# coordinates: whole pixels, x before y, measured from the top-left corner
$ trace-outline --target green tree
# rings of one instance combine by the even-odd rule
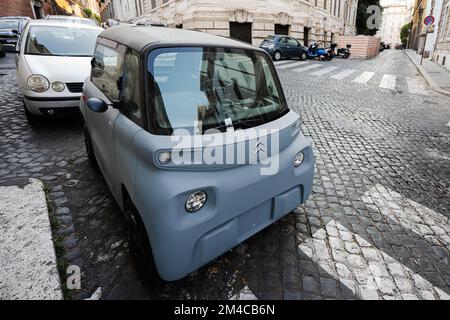
[[[377,5],[380,9],[380,15],[381,11],[380,0],[359,0],[357,9],[356,26],[357,34],[368,35],[376,35],[377,29],[371,26],[369,22],[374,22],[378,25],[381,21],[374,20],[375,17],[372,12],[367,13],[367,8],[372,5]],[[381,14],[380,16],[379,18],[381,18]]]
[[[406,45],[409,37],[409,35],[411,28],[411,23],[406,23],[408,24],[403,25],[401,29],[400,35],[401,43],[405,45]]]

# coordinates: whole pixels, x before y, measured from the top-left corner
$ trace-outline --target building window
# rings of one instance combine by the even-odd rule
[[[155,9],[156,7],[156,0],[151,0],[151,9]]]
[[[329,0],[324,0],[324,8],[326,11],[327,7],[327,1]]]
[[[230,33],[230,37],[234,39],[240,40],[251,44],[252,42],[252,23],[245,22],[247,23],[230,22],[229,25]]]
[[[275,34],[280,35],[289,35],[289,25],[274,24],[274,30]]]

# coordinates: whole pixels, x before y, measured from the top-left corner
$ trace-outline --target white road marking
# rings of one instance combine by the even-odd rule
[[[327,67],[323,69],[313,72],[310,74],[313,75],[320,76],[336,70],[338,69],[338,67],[332,66],[328,67]]]
[[[391,90],[395,90],[396,84],[396,76],[394,75],[388,74],[384,74],[379,85],[379,87]]]
[[[317,68],[323,66],[320,64],[311,64],[313,65],[309,65],[301,68],[294,69],[293,71],[298,72],[302,72]]]
[[[254,294],[248,287],[247,285],[237,293],[231,297],[229,297],[229,300],[258,300],[258,299]]]
[[[420,283],[422,287],[428,287],[439,299],[450,299],[450,295],[421,275],[399,261],[397,256],[392,256],[377,247],[366,232],[353,232],[332,218],[324,227],[315,227],[311,238],[308,238],[298,246],[299,251],[313,261],[320,268],[338,281],[356,296],[359,292],[358,298],[367,299],[377,299],[387,291],[391,291],[390,296],[406,299],[423,298],[415,296],[415,289],[410,284]],[[445,247],[450,245],[448,234],[449,219],[443,215],[409,199],[402,195],[380,185],[376,185],[367,191],[361,198],[364,203],[375,205],[386,220],[398,225],[407,231],[417,234],[419,238],[427,236],[427,240]],[[396,279],[407,279],[395,288],[391,280],[391,274]],[[339,259],[334,265],[330,263],[333,259],[335,252],[339,253]],[[342,241],[337,237],[326,236],[336,234],[345,235],[346,240]],[[363,257],[367,254],[369,258],[361,259],[357,253],[362,251]],[[432,225],[428,228],[429,222],[433,221]],[[396,232],[390,231],[394,237]],[[364,271],[357,269],[362,267]]]
[[[291,60],[284,60],[280,61],[274,61],[274,65],[277,66],[290,63],[291,63],[295,62]]]
[[[358,77],[353,80],[353,82],[363,84],[367,84],[370,79],[375,75],[375,72],[364,71],[359,77]]]
[[[410,93],[415,94],[428,95],[429,93],[427,89],[425,84],[417,79],[418,78],[406,78],[408,89]]]
[[[450,122],[448,122],[447,125],[448,126],[450,127]]]
[[[298,66],[303,65],[308,63],[310,62],[304,61],[300,61],[298,62],[294,62],[292,63],[279,66],[275,67],[278,69],[285,69]]]
[[[346,69],[330,77],[334,79],[341,80],[349,76],[355,72],[357,70],[351,69]]]

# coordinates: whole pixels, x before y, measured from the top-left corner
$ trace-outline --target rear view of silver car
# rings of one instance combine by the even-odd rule
[[[100,169],[111,191],[124,213],[128,227],[128,239],[141,275],[148,283],[160,276],[166,280],[180,279],[248,238],[287,214],[307,200],[311,192],[314,170],[314,156],[309,143],[302,134],[299,116],[288,108],[280,83],[270,57],[262,50],[236,41],[198,32],[168,29],[161,33],[159,28],[123,25],[106,30],[100,34],[93,59],[91,76],[86,80],[80,107],[83,117],[87,154],[92,164]]]

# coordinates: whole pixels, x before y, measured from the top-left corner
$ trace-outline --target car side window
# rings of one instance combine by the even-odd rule
[[[288,38],[288,44],[294,46],[299,46],[299,43],[296,39],[292,38]]]
[[[280,44],[286,44],[287,43],[286,38],[287,37],[281,37],[279,41]]]
[[[122,76],[123,56],[123,47],[115,42],[104,39],[100,39],[94,54],[91,77],[92,82],[112,101],[119,100]]]
[[[131,49],[128,49],[125,55],[122,80],[122,86],[120,94],[120,100],[122,107],[121,112],[131,120],[141,125],[142,121],[142,105],[141,101],[140,78],[140,73],[139,69],[140,65],[140,54]]]

